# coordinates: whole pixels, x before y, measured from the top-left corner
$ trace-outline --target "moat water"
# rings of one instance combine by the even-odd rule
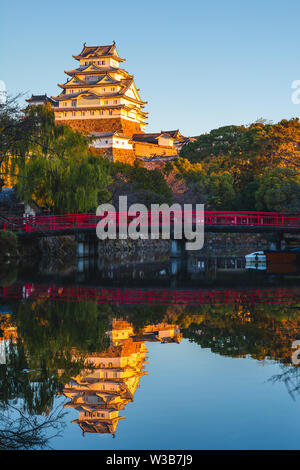
[[[16,269],[6,264],[7,272],[2,272],[0,295],[0,448],[57,449],[190,449],[300,449],[300,376],[297,361],[297,350],[292,349],[293,342],[300,338],[300,274],[296,268],[292,273],[246,270],[243,257],[195,259],[181,265],[167,259],[124,263],[115,261],[96,263],[87,261],[77,267],[59,272],[52,269]]]

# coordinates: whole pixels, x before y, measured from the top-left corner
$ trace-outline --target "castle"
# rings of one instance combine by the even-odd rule
[[[69,77],[65,83],[57,85],[62,89],[60,95],[49,98],[45,95],[34,95],[25,101],[30,105],[37,105],[49,103],[53,109],[57,124],[69,124],[72,128],[94,137],[93,146],[96,153],[100,152],[113,161],[119,160],[128,163],[133,163],[135,159],[165,159],[176,158],[182,145],[192,139],[181,136],[180,130],[164,131],[156,133],[145,133],[147,114],[144,109],[147,102],[142,100],[134,81],[134,77],[120,66],[125,60],[118,55],[115,41],[112,45],[96,46],[88,46],[84,43],[82,50],[79,54],[73,56],[79,63],[77,68],[64,71]]]
[[[119,415],[129,402],[133,402],[135,392],[139,386],[141,377],[147,374],[144,368],[147,361],[145,341],[168,343],[180,343],[182,338],[178,325],[163,322],[156,324],[150,324],[143,327],[140,335],[135,334],[133,324],[121,319],[113,319],[108,335],[110,339],[110,346],[104,351],[97,353],[89,353],[86,359],[88,367],[82,370],[79,375],[72,377],[70,382],[66,384],[62,392],[64,396],[71,400],[63,405],[78,411],[78,419],[71,421],[78,424],[83,433],[111,434],[114,438],[119,421],[125,417]]]

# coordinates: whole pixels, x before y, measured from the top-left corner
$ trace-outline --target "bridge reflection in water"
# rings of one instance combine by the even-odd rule
[[[187,305],[207,305],[214,304],[218,305],[235,304],[253,304],[276,303],[298,303],[300,300],[300,287],[278,287],[227,289],[162,289],[130,288],[106,287],[90,287],[26,284],[16,283],[2,288],[0,288],[0,299],[29,299],[34,300],[43,297],[44,300],[58,300],[70,302],[74,301],[78,302],[90,300],[97,303],[118,304]]]
[[[130,279],[134,280],[153,279],[163,279],[174,276],[189,278],[197,276],[201,278],[205,273],[205,277],[209,276],[214,277],[219,273],[224,272],[234,272],[245,271],[246,261],[244,256],[197,256],[191,256],[184,258],[172,258],[167,260],[143,261],[120,263],[109,260],[98,258],[82,258],[78,260],[78,272],[83,273],[97,273],[101,279],[116,280],[121,280]]]
[[[80,374],[72,379],[64,388],[62,393],[71,400],[64,405],[79,411],[78,419],[72,421],[79,425],[83,432],[104,434],[109,433],[114,437],[119,421],[125,417],[119,415],[119,411],[123,410],[129,402],[133,401],[135,392],[139,386],[141,377],[148,373],[143,370],[146,363],[146,354],[147,350],[144,341],[157,341],[162,343],[175,342],[180,343],[182,336],[177,325],[165,323],[161,323],[154,325],[146,325],[137,335],[134,331],[133,325],[127,321],[114,319],[109,333],[110,341],[110,346],[105,352],[89,354],[86,359],[89,368],[82,370]]]

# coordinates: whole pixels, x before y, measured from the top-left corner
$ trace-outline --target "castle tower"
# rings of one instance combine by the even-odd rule
[[[123,410],[129,402],[132,402],[136,390],[139,386],[140,378],[147,373],[143,370],[145,362],[145,354],[147,350],[143,342],[134,342],[130,337],[120,344],[116,345],[112,344],[109,348],[101,353],[90,353],[87,358],[88,365],[93,364],[93,368],[83,370],[79,375],[75,377],[64,387],[63,394],[71,400],[63,406],[73,408],[79,412],[78,419],[72,421],[79,425],[83,432],[93,433],[110,434],[115,435],[116,430],[119,420],[125,418],[119,415],[119,411]]]
[[[92,364],[93,368],[84,369],[78,376],[72,378],[70,382],[66,384],[62,393],[71,400],[63,406],[78,410],[78,419],[72,421],[78,424],[84,433],[95,433],[115,435],[119,420],[124,419],[119,413],[134,399],[134,395],[139,385],[141,377],[148,373],[143,370],[147,360],[147,349],[143,341],[152,341],[165,343],[174,342],[180,343],[182,336],[177,325],[162,322],[158,324],[146,325],[141,331],[139,336],[135,334],[133,325],[124,319],[112,319],[111,330],[107,332],[110,339],[110,345],[106,350],[99,353],[89,353],[86,359],[88,366]]]
[[[57,84],[63,91],[57,96],[52,98],[58,102],[58,106],[53,107],[56,121],[63,124],[68,124],[73,128],[87,134],[96,133],[113,133],[130,138],[135,134],[143,133],[146,125],[145,121],[147,114],[143,110],[146,102],[141,100],[132,75],[119,66],[125,60],[118,56],[115,41],[112,45],[98,46],[84,46],[80,54],[72,56],[79,62],[79,67],[65,72],[70,77],[65,84]]]

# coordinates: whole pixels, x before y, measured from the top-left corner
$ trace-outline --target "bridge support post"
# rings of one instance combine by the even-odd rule
[[[97,255],[97,250],[98,240],[94,237],[96,236],[89,236],[83,233],[79,233],[76,237],[77,243],[77,256],[79,259],[89,257],[96,257]]]
[[[171,258],[175,258],[182,257],[185,253],[185,240],[178,240],[175,239],[171,240]]]
[[[284,249],[285,242],[283,238],[283,234],[281,233],[272,233],[267,237],[269,248],[268,246],[269,250],[276,251],[283,249]]]

